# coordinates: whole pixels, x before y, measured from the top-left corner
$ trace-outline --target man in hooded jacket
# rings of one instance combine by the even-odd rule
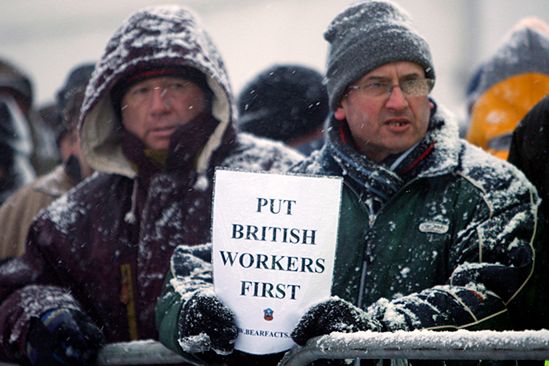
[[[83,365],[92,363],[102,343],[157,338],[154,322],[154,308],[173,249],[180,243],[193,244],[207,242],[210,236],[212,178],[216,166],[247,170],[282,171],[300,159],[300,155],[280,144],[258,139],[248,135],[236,135],[232,95],[227,73],[218,52],[191,12],[178,6],[159,6],[139,10],[126,20],[111,38],[91,77],[81,111],[80,126],[81,147],[95,174],[43,211],[31,226],[24,255],[5,263],[0,269],[0,350],[8,359],[29,361],[33,364],[58,364]]]
[[[436,80],[428,43],[413,29],[408,15],[391,1],[362,1],[349,7],[334,18],[324,35],[330,46],[326,76],[331,113],[327,128],[324,147],[293,168],[292,172],[317,175],[342,176],[344,180],[331,297],[307,309],[291,333],[292,340],[303,346],[310,339],[333,332],[481,329],[502,330],[511,327],[508,305],[514,300],[531,275],[534,261],[532,244],[536,229],[538,197],[535,189],[522,173],[509,164],[459,139],[457,122],[428,96]],[[185,352],[197,354],[204,350],[205,338],[215,344],[219,353],[234,354],[230,337],[221,337],[220,329],[230,329],[232,318],[227,316],[214,327],[204,320],[216,313],[230,314],[224,306],[201,308],[199,299],[211,293],[211,253],[207,248],[180,246],[173,254],[170,277],[157,307],[162,342],[171,348],[184,347]],[[179,330],[170,326],[175,318],[180,324]]]

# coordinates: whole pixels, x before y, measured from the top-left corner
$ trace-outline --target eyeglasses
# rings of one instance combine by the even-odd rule
[[[127,104],[134,106],[140,105],[150,100],[154,94],[159,89],[161,98],[166,102],[174,100],[179,98],[185,96],[191,86],[191,82],[180,78],[163,78],[161,79],[147,80],[139,83],[132,87],[126,92],[125,97]]]
[[[369,97],[389,96],[395,87],[399,87],[405,96],[425,96],[429,94],[434,85],[434,79],[414,79],[399,81],[398,85],[395,85],[388,81],[380,80],[373,80],[360,85],[349,85],[347,94],[353,91],[357,91],[362,95]]]

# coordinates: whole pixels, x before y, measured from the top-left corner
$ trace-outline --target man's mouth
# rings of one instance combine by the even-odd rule
[[[402,127],[410,124],[410,121],[407,119],[390,119],[385,122],[385,124],[390,126],[393,127]]]
[[[176,128],[175,126],[165,126],[161,127],[156,127],[150,130],[149,134],[151,135],[149,136],[153,136],[156,138],[169,138],[174,132]]]
[[[412,124],[411,121],[405,118],[395,118],[393,119],[385,120],[384,125],[387,129],[393,133],[398,133],[396,134],[404,133],[408,131]]]
[[[391,121],[387,122],[388,125],[393,126],[400,127],[405,125],[409,123],[408,121]]]
[[[164,126],[160,127],[156,127],[152,130],[155,132],[161,132],[170,131],[175,129],[175,126]]]

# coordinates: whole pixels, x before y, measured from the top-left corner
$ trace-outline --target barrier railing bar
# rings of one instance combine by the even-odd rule
[[[326,358],[335,359],[411,359],[456,360],[549,360],[549,330],[525,331],[472,331],[460,330],[453,332],[440,332],[420,330],[409,332],[400,331],[382,333],[376,332],[334,333],[312,339],[303,347],[296,347],[289,351],[280,362],[278,366],[304,366],[318,359]],[[168,349],[159,342],[152,340],[137,341],[106,344],[99,353],[96,366],[117,365],[145,365],[186,363],[201,366],[207,365],[191,355],[181,356]],[[13,364],[0,362],[0,366],[16,366]]]
[[[201,366],[206,364],[198,359],[190,355],[184,357],[175,353],[167,348],[159,342],[152,340],[137,341],[116,343],[108,344],[102,348],[98,355],[96,366],[119,365],[144,365],[167,364],[173,364],[188,363]]]
[[[383,333],[367,332],[360,332],[349,334],[335,333],[310,340],[304,347],[296,347],[286,354],[278,366],[297,366],[306,365],[315,360],[324,358],[339,359],[361,358],[366,359],[416,359],[463,360],[540,360],[549,359],[549,330],[516,332],[512,331],[469,331],[461,330],[453,332],[438,332],[422,330],[409,332],[400,331]]]

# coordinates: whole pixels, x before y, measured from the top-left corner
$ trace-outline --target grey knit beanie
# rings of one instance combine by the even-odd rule
[[[378,0],[361,2],[346,9],[335,17],[324,34],[324,38],[330,43],[326,73],[328,94],[332,111],[336,110],[348,85],[355,81],[376,68],[388,63],[398,61],[407,61],[415,63],[423,67],[427,78],[435,78],[429,46],[423,37],[412,27],[410,16],[393,2]]]

